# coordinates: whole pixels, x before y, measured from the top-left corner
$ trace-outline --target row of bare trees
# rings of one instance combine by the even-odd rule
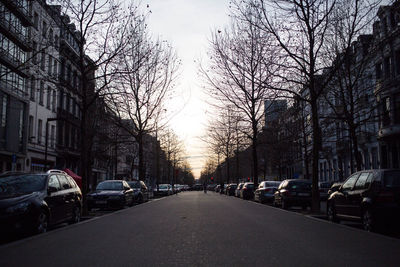
[[[259,143],[258,139],[264,113],[264,100],[287,99],[290,104],[294,99],[303,103],[310,115],[310,126],[312,138],[311,147],[311,170],[313,189],[312,210],[319,210],[318,171],[318,163],[322,146],[321,111],[321,103],[326,102],[334,110],[335,119],[344,123],[352,139],[353,149],[358,168],[360,168],[357,143],[357,130],[362,124],[358,118],[360,110],[358,106],[355,92],[360,89],[361,80],[368,76],[370,58],[354,52],[354,42],[369,31],[381,1],[339,0],[246,0],[242,1],[232,1],[231,24],[223,30],[214,31],[211,38],[209,52],[210,64],[199,68],[207,84],[207,88],[215,106],[221,110],[233,106],[247,137],[251,141],[254,181],[257,185],[259,171],[257,149]],[[338,98],[342,105],[337,105]],[[214,137],[210,136],[214,140],[218,140]]]
[[[55,0],[50,3],[56,5],[61,14],[57,25],[52,25],[48,28],[64,27],[69,30],[74,24],[73,36],[78,40],[76,49],[77,55],[73,61],[78,73],[76,86],[71,89],[77,98],[80,111],[80,174],[83,179],[83,195],[87,194],[92,175],[92,168],[96,151],[94,143],[99,132],[95,129],[104,113],[97,112],[101,105],[107,105],[107,109],[112,113],[112,123],[130,135],[137,144],[139,179],[145,179],[145,165],[144,144],[146,135],[156,135],[166,127],[168,119],[161,116],[165,111],[165,101],[171,96],[180,63],[173,48],[165,41],[151,37],[146,23],[147,15],[136,1],[104,0]],[[48,52],[46,44],[40,44],[40,50],[32,53],[31,58],[35,58],[36,54]],[[172,162],[174,166],[178,166],[177,158],[167,159]],[[184,169],[191,173],[189,165],[185,161]],[[175,155],[165,145],[167,155]],[[48,82],[58,83],[60,81],[48,79]]]

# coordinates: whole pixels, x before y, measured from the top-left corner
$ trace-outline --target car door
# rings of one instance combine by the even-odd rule
[[[361,211],[361,204],[363,197],[363,192],[365,192],[367,186],[370,178],[371,172],[365,171],[360,174],[360,175],[357,180],[354,187],[348,194],[349,212],[348,216],[353,216],[358,218],[361,217],[362,212]]]
[[[133,202],[133,190],[126,181],[123,181],[123,185],[124,191],[125,196],[126,204],[129,204]]]
[[[59,222],[62,218],[62,214],[63,216],[65,208],[64,201],[61,186],[56,174],[49,176],[47,188],[48,192],[48,194],[45,200],[48,206],[50,214],[50,223],[53,224]]]
[[[73,210],[75,202],[74,199],[74,190],[69,182],[66,176],[62,174],[57,174],[62,189],[62,193],[64,201],[65,208],[64,210],[64,214],[62,214],[62,216],[64,220],[71,217],[72,215]]]
[[[334,199],[334,203],[337,215],[346,215],[346,216],[350,214],[351,206],[351,202],[350,204],[351,199],[348,198],[349,193],[353,188],[360,174],[361,173],[355,173],[348,178],[341,187],[336,194]]]

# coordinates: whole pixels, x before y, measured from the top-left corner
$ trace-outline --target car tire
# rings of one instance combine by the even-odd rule
[[[286,201],[283,199],[281,201],[281,208],[285,210],[288,209],[288,205]]]
[[[37,218],[37,219],[34,231],[36,235],[37,234],[46,233],[48,229],[48,216],[46,212],[42,210],[39,214]]]
[[[372,212],[370,208],[367,208],[363,210],[362,217],[362,222],[364,230],[371,232],[375,230],[375,224]]]
[[[74,224],[80,222],[81,218],[81,210],[79,206],[75,206],[72,213],[72,217],[70,221],[70,224]]]
[[[141,204],[145,201],[143,201],[143,196],[140,194],[138,197],[138,203]]]
[[[332,203],[328,203],[327,210],[327,216],[328,220],[335,223],[339,223],[339,220],[336,215],[336,210],[333,204]]]

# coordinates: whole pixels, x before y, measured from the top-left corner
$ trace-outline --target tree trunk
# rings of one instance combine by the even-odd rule
[[[257,136],[258,138],[257,132],[257,128],[253,123],[253,129],[252,148],[253,166],[253,177],[254,187],[257,188],[258,186],[258,162],[257,143],[258,143]]]
[[[138,148],[139,166],[138,165],[139,175],[139,180],[141,180],[143,181],[145,177],[144,162],[143,142],[143,135],[140,131],[137,136]]]
[[[318,181],[319,154],[320,150],[321,142],[321,133],[319,125],[319,119],[318,112],[317,99],[313,96],[313,92],[310,92],[311,96],[312,120],[313,143],[312,164],[312,212],[320,212],[320,201]]]

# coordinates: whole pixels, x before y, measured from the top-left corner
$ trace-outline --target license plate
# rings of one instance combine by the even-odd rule
[[[298,196],[308,196],[311,194],[307,193],[298,193]]]
[[[108,202],[105,200],[100,200],[95,202],[97,203],[95,204],[105,204]]]

